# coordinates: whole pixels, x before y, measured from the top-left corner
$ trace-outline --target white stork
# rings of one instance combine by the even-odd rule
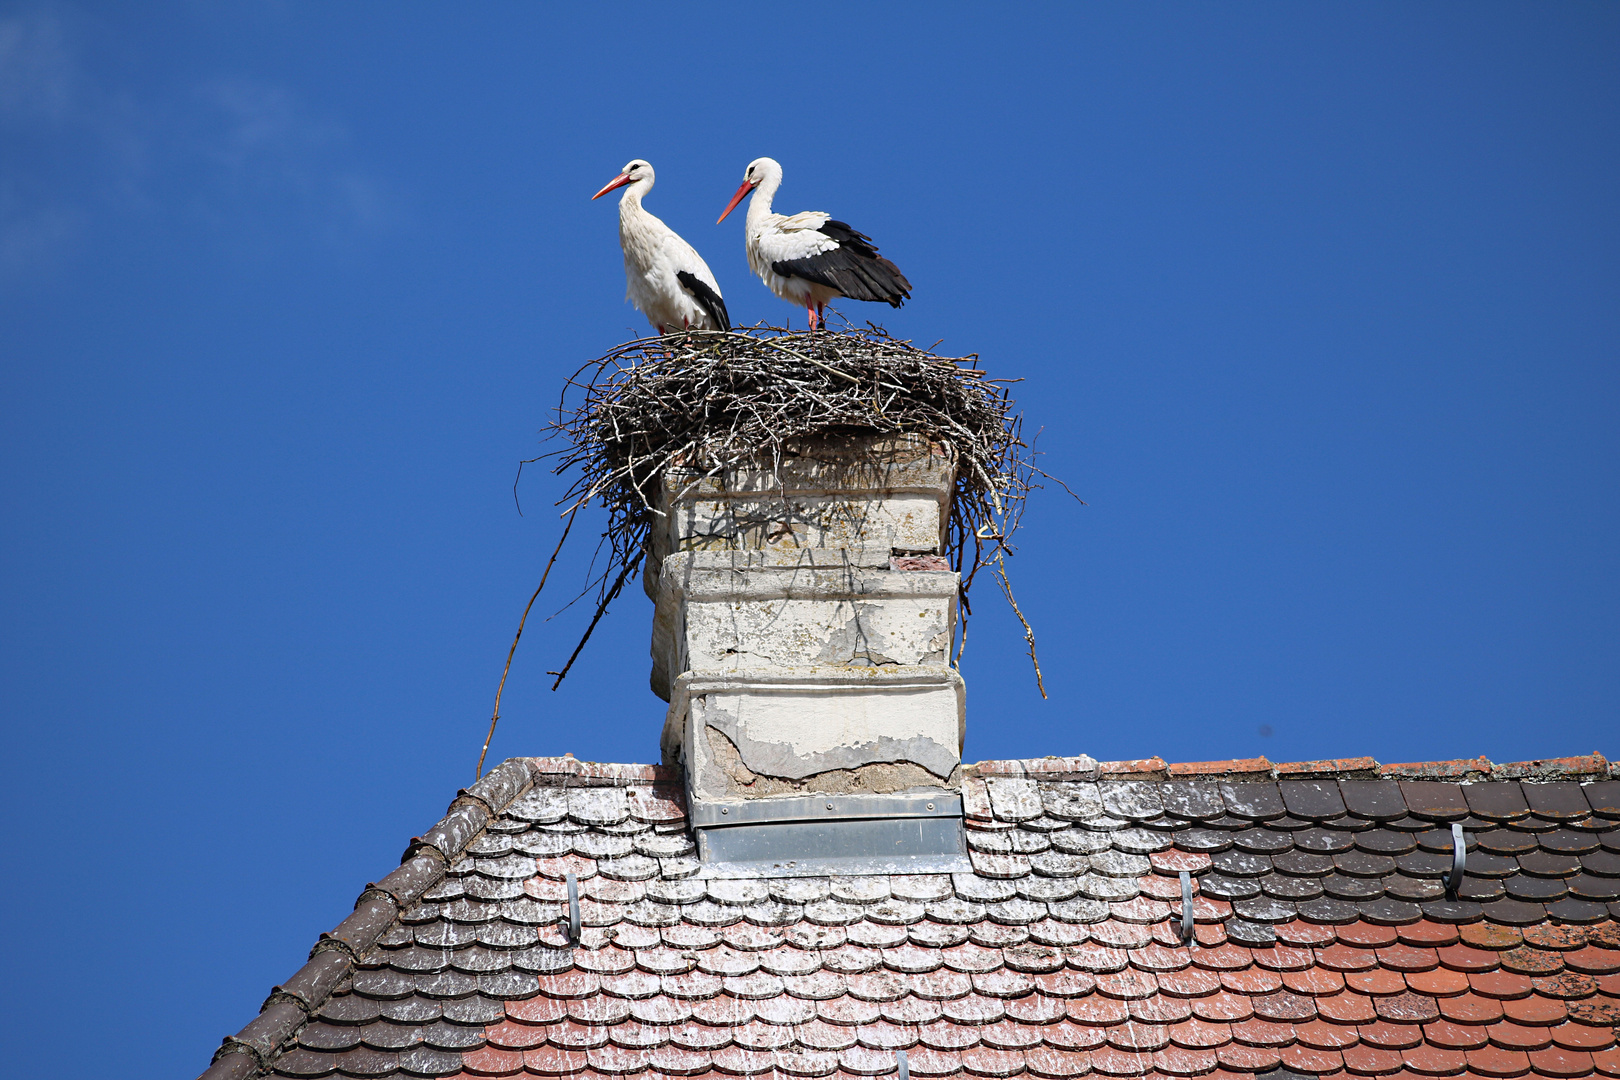
[[[773,293],[784,300],[805,306],[812,331],[822,322],[825,305],[836,297],[888,303],[898,309],[910,295],[911,284],[894,264],[881,256],[870,238],[824,212],[807,211],[789,216],[772,213],[771,202],[782,181],[782,167],[773,159],[764,156],[748,164],[742,184],[718,220],[722,222],[750,192],[754,192],[746,216],[745,247],[750,267]]]
[[[713,273],[693,248],[661,220],[644,209],[641,202],[656,182],[653,167],[646,160],[636,159],[626,164],[620,174],[594,195],[593,200],[613,190],[629,185],[619,203],[619,230],[627,283],[626,299],[645,316],[660,335],[688,329],[730,330],[729,316]]]

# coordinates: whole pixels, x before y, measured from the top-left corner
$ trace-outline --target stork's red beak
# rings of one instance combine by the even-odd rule
[[[591,197],[593,201],[609,192],[625,185],[631,182],[631,178],[626,174],[621,174]]]
[[[717,224],[722,222],[755,187],[755,183],[745,180],[717,220]]]

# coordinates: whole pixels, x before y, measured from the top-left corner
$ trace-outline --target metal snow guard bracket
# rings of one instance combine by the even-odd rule
[[[690,812],[702,865],[697,878],[893,874],[971,873],[965,845],[961,795],[943,791],[892,795],[829,795],[733,801],[693,801]]]

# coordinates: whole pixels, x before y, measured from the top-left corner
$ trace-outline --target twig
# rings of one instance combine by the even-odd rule
[[[610,590],[605,594],[585,632],[576,646],[568,661],[561,670],[547,673],[557,675],[552,690],[556,691],[594,631],[595,627],[606,613],[608,606],[619,594],[628,578],[639,566],[639,560],[624,567]]]
[[[540,582],[525,608],[511,646],[497,691],[490,729],[482,746],[475,772],[475,782],[481,778],[482,768],[499,719],[501,699],[516,649],[531,609],[543,589],[550,572],[571,529],[575,516],[571,514],[542,575]]]
[[[1035,637],[1032,628],[1014,598],[1005,570],[1002,557],[995,559],[993,572],[999,580],[1005,596],[1024,629],[1024,635],[1040,693],[1044,701],[1048,699],[1043,677],[1036,653]]]

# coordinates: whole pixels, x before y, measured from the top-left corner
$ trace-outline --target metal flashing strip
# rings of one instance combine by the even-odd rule
[[[690,810],[690,823],[700,829],[771,823],[818,821],[846,821],[879,818],[961,818],[964,813],[960,794],[942,791],[935,792],[875,795],[830,795],[725,801],[693,800]]]
[[[965,841],[960,795],[940,793],[897,796],[828,796],[765,800],[741,804],[694,803],[692,811],[703,878],[885,874],[931,874],[972,872]]]
[[[770,862],[717,862],[704,864],[693,877],[697,880],[707,880],[818,877],[840,876],[849,877],[895,875],[936,875],[969,874],[973,872],[969,857],[962,856],[913,857],[904,859],[890,858],[805,859]]]

